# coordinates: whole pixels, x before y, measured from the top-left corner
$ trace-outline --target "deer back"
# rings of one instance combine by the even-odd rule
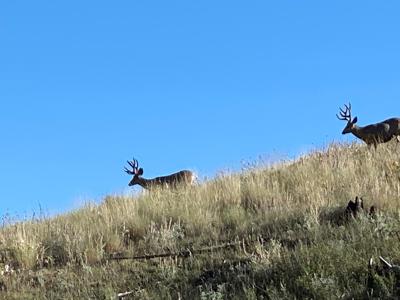
[[[381,122],[389,125],[389,134],[394,135],[400,135],[400,118],[391,118]]]
[[[163,176],[157,177],[153,179],[157,184],[162,185],[164,184],[169,185],[175,186],[179,184],[185,183],[186,184],[192,184],[194,180],[194,173],[188,170],[183,170],[178,172],[167,176]]]

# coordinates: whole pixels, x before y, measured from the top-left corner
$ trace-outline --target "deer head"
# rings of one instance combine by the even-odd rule
[[[345,104],[345,110],[341,108],[339,108],[340,110],[340,116],[336,114],[337,118],[340,120],[348,121],[347,122],[347,124],[345,128],[343,129],[342,134],[345,134],[353,132],[354,129],[358,120],[356,116],[352,121],[351,112],[351,105],[349,102],[349,106]]]
[[[132,180],[130,181],[128,185],[131,186],[138,184],[142,181],[141,180],[140,176],[144,175],[143,174],[143,169],[138,167],[138,162],[134,157],[132,161],[127,161],[132,170],[131,170],[126,167],[125,168],[125,172],[133,176]]]

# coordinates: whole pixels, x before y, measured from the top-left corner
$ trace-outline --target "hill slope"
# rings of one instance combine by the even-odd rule
[[[400,145],[391,143],[380,147],[375,151],[359,145],[333,145],[293,161],[277,163],[276,165],[245,170],[241,173],[225,175],[199,185],[174,191],[160,190],[134,197],[109,196],[99,205],[89,205],[76,211],[50,219],[30,220],[15,224],[5,224],[0,231],[0,253],[2,274],[0,278],[0,297],[12,299],[115,299],[118,292],[134,291],[127,299],[238,299],[331,298],[400,297],[400,277],[394,272],[382,270],[377,257],[382,256],[393,262],[400,262],[399,223],[400,193]],[[378,206],[378,214],[373,217],[362,214],[355,219],[343,213],[349,200],[356,196],[363,196],[365,204]],[[182,255],[146,260],[110,260],[110,257],[130,256],[176,253]],[[369,258],[375,258],[374,268],[368,268]]]

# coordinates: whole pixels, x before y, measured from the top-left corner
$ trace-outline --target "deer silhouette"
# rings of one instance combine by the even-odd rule
[[[378,144],[388,142],[395,137],[399,142],[400,130],[400,118],[390,118],[381,122],[364,126],[360,126],[356,125],[358,118],[356,117],[352,120],[351,113],[351,104],[347,105],[345,103],[345,109],[340,108],[340,116],[336,114],[337,118],[348,122],[342,133],[343,134],[351,133],[358,138],[362,140],[369,146],[374,145],[376,150]]]
[[[143,174],[143,169],[139,167],[138,162],[135,158],[131,161],[127,161],[132,170],[125,167],[125,172],[133,176],[132,180],[130,181],[128,185],[131,186],[138,184],[139,185],[146,189],[150,189],[156,187],[169,187],[176,188],[178,185],[183,184],[192,185],[196,179],[196,175],[191,171],[187,170],[183,170],[166,176],[162,176],[150,179],[148,179],[141,177]]]

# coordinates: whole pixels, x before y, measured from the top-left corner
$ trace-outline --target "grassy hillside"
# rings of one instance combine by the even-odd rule
[[[400,263],[400,145],[392,143],[380,146],[376,152],[360,145],[334,145],[293,161],[245,170],[239,174],[228,174],[194,187],[184,188],[177,191],[160,190],[134,197],[109,196],[99,205],[90,205],[64,215],[49,219],[30,220],[20,223],[3,225],[0,231],[0,297],[7,299],[115,299],[118,292],[135,291],[127,299],[289,299],[297,298],[322,299],[344,299],[372,297],[400,298],[400,275],[393,271],[383,271],[377,257],[382,256],[391,262]],[[379,210],[375,218],[364,214],[354,220],[343,213],[348,201],[356,196],[363,196],[366,206],[375,205]],[[190,249],[194,255],[146,260],[108,260],[112,254],[137,255],[185,251]],[[197,249],[229,243],[238,243],[233,247],[196,254]],[[374,268],[367,268],[370,258],[375,260]]]

